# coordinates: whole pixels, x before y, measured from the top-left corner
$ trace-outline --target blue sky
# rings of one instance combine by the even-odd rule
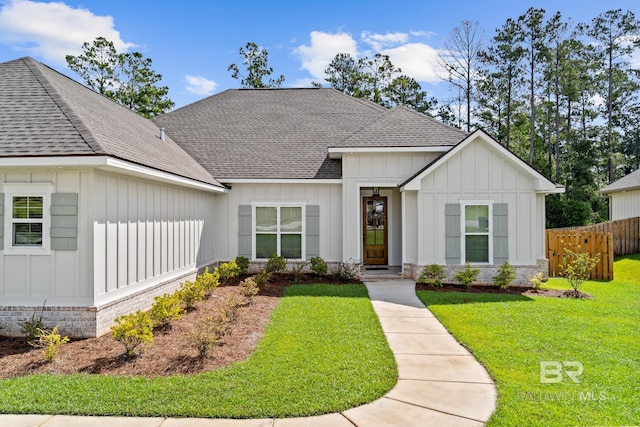
[[[345,52],[358,56],[380,52],[389,54],[393,63],[421,83],[424,89],[441,100],[447,97],[446,84],[439,79],[436,55],[453,29],[464,20],[479,21],[486,42],[508,18],[516,18],[530,7],[544,8],[549,16],[557,11],[574,22],[586,22],[609,9],[631,10],[640,18],[640,2],[636,0],[620,0],[611,2],[566,0],[522,2],[516,0],[456,1],[409,0],[396,2],[373,0],[351,1],[245,1],[94,0],[74,1],[0,0],[0,63],[23,56],[31,56],[72,77],[77,78],[66,66],[64,54],[79,54],[82,43],[103,36],[115,42],[119,49],[139,51],[152,59],[155,71],[164,75],[162,83],[170,87],[169,95],[179,107],[226,89],[239,87],[239,82],[231,78],[227,68],[230,63],[241,61],[237,50],[251,40],[266,49],[275,75],[285,74],[284,87],[308,87],[311,81],[323,82],[323,70],[336,53]]]

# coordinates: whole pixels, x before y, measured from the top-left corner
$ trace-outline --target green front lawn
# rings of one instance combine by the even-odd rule
[[[497,384],[499,396],[497,409],[488,423],[493,426],[620,425],[636,425],[640,419],[640,262],[640,255],[618,259],[615,263],[615,280],[610,282],[586,282],[581,291],[591,294],[595,298],[588,300],[564,299],[510,295],[431,292],[419,291],[418,296],[454,336],[470,350],[485,365]],[[584,368],[582,374],[576,377],[577,384],[564,372],[560,383],[541,383],[541,362],[580,362]],[[554,279],[549,280],[548,287],[569,289],[565,279]],[[551,365],[542,377],[551,381],[558,377]],[[579,365],[566,365],[566,372],[577,372]]]
[[[298,285],[287,288],[257,349],[247,360],[216,371],[194,376],[179,376],[151,379],[136,377],[114,377],[91,375],[37,375],[0,381],[0,413],[29,413],[95,415],[207,417],[228,417],[237,418],[302,416],[340,411],[371,401],[383,395],[396,384],[397,367],[363,285]]]

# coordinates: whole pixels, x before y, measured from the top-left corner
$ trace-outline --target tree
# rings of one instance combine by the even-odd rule
[[[97,37],[92,44],[85,42],[82,47],[83,53],[78,56],[66,55],[66,61],[70,69],[78,74],[88,87],[101,94],[112,97],[114,92],[118,85],[118,70],[120,66],[120,59],[113,42],[109,41],[103,37]]]
[[[377,53],[370,59],[366,57],[359,59],[362,65],[364,86],[362,94],[370,100],[381,105],[385,104],[384,96],[388,92],[388,88],[392,81],[394,76],[402,71],[400,68],[396,68],[391,62],[388,55]]]
[[[362,97],[362,86],[363,76],[362,63],[358,59],[354,58],[348,53],[338,53],[333,59],[324,71],[326,76],[325,80],[329,83],[331,87],[344,93],[356,97]]]
[[[625,108],[630,96],[638,91],[638,84],[631,84],[628,74],[629,65],[625,58],[629,57],[640,45],[640,24],[631,10],[623,13],[621,9],[607,11],[593,19],[591,25],[585,25],[586,34],[595,40],[598,51],[597,57],[603,68],[603,72],[605,108],[608,181],[612,182],[615,178],[613,160],[613,153],[618,150],[618,144],[620,136],[617,124],[624,113]]]
[[[406,106],[419,112],[428,114],[430,110],[434,109],[437,105],[437,101],[434,97],[428,98],[427,92],[423,91],[419,83],[414,79],[405,75],[394,78],[386,89],[387,107],[402,106]]]
[[[80,56],[67,55],[66,60],[70,69],[78,74],[88,87],[147,118],[151,118],[170,111],[174,104],[167,96],[169,90],[167,86],[159,86],[162,75],[154,72],[152,68],[152,59],[143,57],[140,52],[118,53],[113,43],[102,37],[97,37],[92,44],[85,42],[82,47],[83,52]]]
[[[253,42],[248,42],[245,47],[239,48],[239,53],[242,59],[242,64],[246,69],[246,75],[241,74],[239,67],[234,63],[229,65],[228,71],[232,71],[232,77],[240,80],[242,87],[247,88],[276,88],[281,86],[285,79],[282,74],[275,80],[270,77],[274,70],[268,64],[268,52]],[[269,78],[268,83],[263,80],[269,77]]]
[[[482,47],[482,40],[483,32],[478,22],[474,21],[464,20],[459,27],[455,27],[450,37],[444,44],[444,52],[440,57],[440,62],[448,72],[448,81],[461,93],[463,101],[466,105],[466,129],[469,133],[471,126],[472,102],[474,96],[475,84],[479,69]]]

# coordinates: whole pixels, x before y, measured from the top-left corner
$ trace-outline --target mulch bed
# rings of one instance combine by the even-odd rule
[[[169,331],[155,331],[153,345],[136,357],[128,359],[123,356],[124,347],[109,333],[97,338],[75,340],[62,347],[59,359],[45,363],[41,349],[35,349],[27,345],[24,338],[6,337],[0,336],[0,379],[39,373],[65,374],[74,373],[87,373],[105,375],[158,377],[180,374],[195,374],[220,368],[246,358],[250,355],[263,335],[272,312],[284,290],[291,282],[291,276],[275,275],[268,286],[262,289],[251,305],[238,308],[237,320],[232,324],[230,333],[224,337],[222,345],[215,347],[203,357],[199,357],[198,353],[189,340],[187,333],[200,321],[215,314],[225,302],[229,293],[236,293],[240,291],[236,284],[218,287],[209,299],[197,304],[195,309],[174,323]],[[297,283],[335,283],[332,277],[320,278],[314,275],[305,275]]]
[[[445,284],[441,287],[416,283],[416,290],[436,291],[445,292],[459,292],[480,293],[507,294],[529,296],[540,296],[562,298],[575,298],[576,296],[573,290],[535,289],[531,287],[512,286],[505,289],[490,285],[479,285],[466,287],[462,285],[452,284]],[[593,296],[582,292],[578,292],[578,298],[585,298],[589,299]]]

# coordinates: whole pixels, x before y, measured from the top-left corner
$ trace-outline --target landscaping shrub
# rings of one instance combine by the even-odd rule
[[[205,292],[202,283],[186,281],[182,286],[177,292],[177,294],[184,307],[185,311],[190,311],[195,308],[195,304],[203,300]]]
[[[590,276],[591,272],[597,263],[600,257],[599,253],[592,256],[587,252],[581,253],[577,251],[581,250],[579,245],[575,251],[567,246],[565,249],[565,254],[561,266],[561,273],[568,281],[573,290],[573,296],[577,298],[580,296],[579,289],[582,285]]]
[[[220,264],[217,268],[220,276],[220,280],[224,282],[224,283],[228,283],[231,279],[239,276],[240,272],[240,268],[234,259],[225,263]]]
[[[198,322],[193,329],[188,332],[188,337],[193,347],[197,350],[200,357],[204,357],[212,347],[220,344],[222,337],[219,332],[220,330],[219,319],[212,317],[208,317]]]
[[[59,357],[60,348],[71,340],[67,337],[62,337],[59,333],[58,326],[54,326],[53,330],[40,329],[37,346],[44,349],[43,353],[45,361],[53,361]]]
[[[328,266],[325,260],[319,256],[318,256],[310,258],[311,270],[314,272],[319,276],[323,276],[327,274],[328,272]]]
[[[255,281],[259,289],[263,289],[264,287],[268,285],[272,277],[272,273],[268,271],[265,270],[255,276]]]
[[[350,282],[359,279],[361,275],[361,262],[351,259],[342,262],[337,270],[334,274],[334,278],[339,281]]]
[[[42,332],[40,331],[46,330],[43,320],[42,316],[36,317],[36,312],[34,312],[29,320],[25,320],[22,325],[21,330],[25,338],[27,344],[31,346],[37,346],[38,339]]]
[[[205,292],[205,297],[209,297],[214,290],[218,287],[220,280],[220,274],[218,269],[214,269],[214,272],[209,272],[209,267],[205,267],[205,272],[199,275],[196,280],[203,288]]]
[[[497,274],[493,279],[494,284],[498,286],[502,289],[507,288],[516,277],[515,268],[506,262],[501,265]]]
[[[248,304],[252,304],[254,297],[259,293],[259,288],[256,282],[254,277],[249,277],[240,282],[240,292],[247,300]]]
[[[243,275],[247,274],[250,263],[250,261],[247,257],[243,256],[238,256],[234,259],[236,263],[239,268],[239,275]]]
[[[423,283],[434,286],[442,286],[442,280],[447,277],[445,273],[444,269],[441,265],[435,264],[431,264],[424,267],[421,272],[418,278],[418,282]]]
[[[303,279],[304,275],[303,271],[304,269],[308,264],[307,262],[301,261],[299,262],[294,262],[291,267],[290,270],[291,276],[292,274],[292,279],[293,283],[298,283]]]
[[[142,349],[143,347],[152,345],[153,341],[152,321],[148,313],[139,310],[134,313],[119,317],[115,319],[116,324],[111,327],[111,331],[114,339],[124,345],[126,357],[131,357],[135,355],[136,349]]]
[[[165,294],[162,296],[156,296],[154,299],[154,303],[151,308],[150,315],[152,322],[154,328],[167,329],[171,328],[171,322],[178,320],[185,313],[181,305],[181,300],[178,293],[173,294]]]
[[[535,290],[540,290],[542,283],[546,282],[546,278],[544,278],[542,271],[538,271],[535,275],[529,278],[529,282]]]
[[[467,262],[465,270],[463,270],[455,274],[454,277],[457,280],[464,286],[468,287],[476,280],[477,276],[480,272],[480,270],[471,268],[470,262]]]
[[[273,256],[267,260],[265,267],[265,271],[269,272],[273,274],[284,273],[287,271],[287,259],[282,256],[273,253]]]

